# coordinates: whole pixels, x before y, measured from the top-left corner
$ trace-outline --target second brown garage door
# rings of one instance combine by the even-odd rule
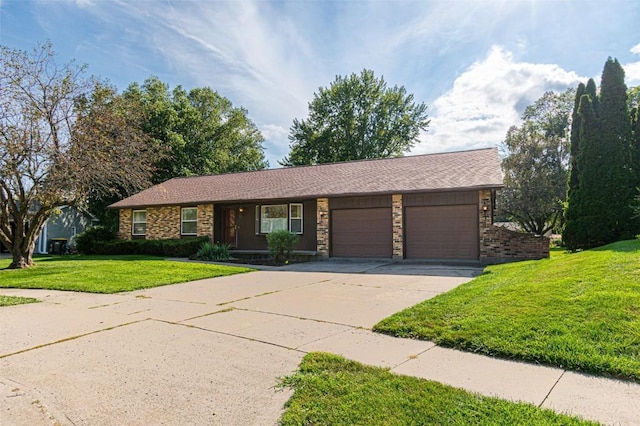
[[[392,258],[392,217],[390,208],[369,208],[367,209],[337,209],[331,211],[331,240],[333,257],[361,257]]]
[[[444,206],[431,206],[409,207],[405,208],[405,246],[407,258],[442,259],[478,259],[479,240],[478,229],[478,211],[476,205],[448,205]]]

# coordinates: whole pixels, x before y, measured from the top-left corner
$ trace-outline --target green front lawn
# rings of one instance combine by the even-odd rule
[[[297,425],[365,425],[369,426],[434,425],[577,425],[595,424],[560,414],[525,403],[516,403],[470,393],[431,381],[391,373],[385,369],[366,366],[335,355],[320,353],[310,353],[304,357],[298,372],[281,380],[280,386],[294,389],[294,393],[286,405],[286,410],[280,421],[282,426]]]
[[[13,296],[6,296],[0,295],[0,307],[5,306],[9,306],[23,304],[39,302],[38,301],[37,299],[21,297]]]
[[[633,240],[615,243],[596,249],[575,253],[554,253],[551,259],[513,263],[488,267],[483,275],[449,292],[393,315],[375,326],[375,330],[397,336],[432,340],[439,344],[475,352],[542,363],[565,368],[640,380],[640,240]]]
[[[16,270],[4,269],[0,270],[0,288],[25,288],[75,291],[95,293],[113,293],[147,288],[208,278],[231,275],[253,270],[247,268],[165,260],[161,258],[148,256],[63,256],[61,257],[48,257],[36,259],[36,265],[28,269]],[[7,268],[11,259],[0,259],[0,268]]]

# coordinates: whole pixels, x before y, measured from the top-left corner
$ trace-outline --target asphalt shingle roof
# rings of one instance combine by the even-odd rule
[[[237,173],[177,178],[171,179],[111,205],[110,208],[130,208],[166,205],[189,205],[220,202],[279,199],[295,199],[325,197],[472,189],[497,188],[503,186],[499,155],[496,148],[372,160],[368,160]]]

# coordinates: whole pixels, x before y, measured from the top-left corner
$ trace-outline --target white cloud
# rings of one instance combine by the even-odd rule
[[[623,66],[625,73],[625,79],[627,86],[631,87],[640,85],[640,62],[632,62],[634,63],[629,63]]]
[[[562,91],[584,80],[574,72],[564,70],[556,65],[516,62],[511,53],[498,46],[493,46],[484,60],[474,63],[455,80],[451,89],[433,103],[431,112],[432,120],[427,133],[420,144],[414,148],[413,153],[435,152],[495,146],[501,143],[509,127],[518,124],[520,116],[526,106],[532,103],[548,90]]]
[[[628,86],[635,86],[640,85],[640,61],[629,63],[623,66],[625,73],[626,82]],[[630,52],[637,55],[640,55],[640,43],[631,48]]]
[[[287,154],[289,150],[289,143],[288,139],[289,129],[277,124],[266,124],[258,127],[265,139],[264,145],[266,149],[265,156],[269,163],[271,168],[279,167],[278,161],[283,159]]]

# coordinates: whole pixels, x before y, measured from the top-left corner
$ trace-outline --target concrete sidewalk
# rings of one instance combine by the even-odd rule
[[[474,273],[443,271],[441,275],[391,275],[387,270],[364,267],[369,273],[345,273],[264,271],[113,295],[95,295],[38,290],[0,290],[0,294],[30,296],[44,301],[38,304],[3,307],[0,312],[0,425],[178,424],[255,425],[276,424],[291,391],[275,391],[277,378],[295,371],[303,355],[314,350],[332,352],[363,363],[387,367],[396,373],[418,376],[487,395],[526,402],[609,424],[640,425],[640,384],[578,374],[565,370],[497,359],[438,347],[430,342],[394,338],[369,331],[382,318],[468,281]]]

